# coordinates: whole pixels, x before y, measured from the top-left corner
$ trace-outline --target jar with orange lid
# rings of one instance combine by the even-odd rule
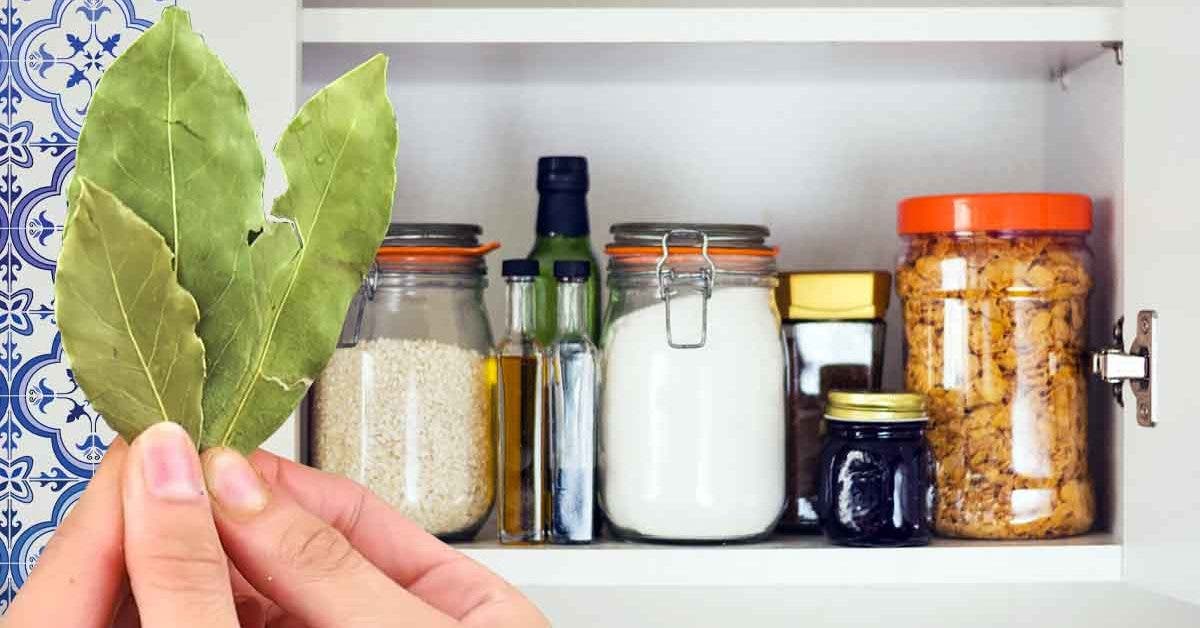
[[[609,297],[602,337],[602,399],[598,444],[599,500],[612,530],[620,538],[649,541],[692,542],[746,541],[764,537],[774,528],[784,505],[785,439],[784,366],[779,317],[775,302],[776,250],[765,243],[769,233],[765,227],[741,225],[635,223],[615,225],[609,248]]]
[[[905,242],[896,283],[904,308],[907,388],[929,397],[928,437],[936,460],[934,531],[946,536],[994,539],[1033,539],[1084,534],[1093,526],[1095,510],[1088,460],[1085,353],[1087,299],[1092,286],[1092,255],[1085,242],[1092,225],[1092,204],[1087,196],[1064,194],[967,194],[907,199],[898,206],[898,228]]]
[[[479,243],[480,229],[476,224],[391,224],[374,266],[349,312],[338,351],[313,387],[308,429],[310,462],[318,468],[345,475],[363,484],[424,529],[448,541],[472,538],[490,515],[495,492],[496,473],[493,398],[496,375],[492,354],[493,338],[483,300],[486,277],[485,255],[498,245]]]

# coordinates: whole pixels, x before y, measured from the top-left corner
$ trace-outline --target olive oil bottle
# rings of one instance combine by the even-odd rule
[[[502,543],[541,543],[545,542],[548,511],[547,457],[548,435],[547,431],[548,405],[544,347],[534,334],[535,282],[540,269],[537,260],[506,260],[502,266],[508,294],[507,331],[497,350],[500,367],[496,405],[499,415],[499,538]]]
[[[555,261],[584,260],[591,264],[584,294],[584,324],[590,337],[599,338],[601,318],[600,281],[597,262],[591,243],[587,199],[590,183],[587,160],[583,157],[563,156],[541,157],[538,162],[537,187],[539,194],[536,229],[537,237],[528,258],[539,261],[539,276],[535,284],[535,333],[541,344],[549,346],[558,331],[557,283],[553,273]]]

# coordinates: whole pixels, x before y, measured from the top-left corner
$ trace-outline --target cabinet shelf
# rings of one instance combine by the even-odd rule
[[[1095,534],[1064,540],[1032,542],[1005,542],[936,540],[931,546],[915,548],[848,548],[831,546],[821,537],[787,537],[751,545],[717,546],[644,545],[607,541],[581,547],[511,547],[492,542],[465,543],[456,547],[518,586],[826,586],[849,585],[1069,582],[1117,582],[1122,577],[1122,548],[1109,534]]]
[[[303,10],[302,36],[305,43],[781,43],[1093,42],[1122,40],[1121,9],[1110,7],[1042,7],[796,8],[310,8]]]

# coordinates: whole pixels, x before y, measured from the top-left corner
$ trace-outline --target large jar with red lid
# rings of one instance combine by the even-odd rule
[[[1085,242],[1092,225],[1092,204],[1087,196],[1064,194],[966,194],[907,199],[899,204],[898,225],[905,246],[896,276],[904,310],[907,388],[928,395],[930,419],[928,436],[936,462],[935,531],[946,536],[994,539],[1040,539],[1087,533],[1094,523],[1094,495],[1088,468],[1085,352],[1087,299],[1092,285],[1092,255]]]

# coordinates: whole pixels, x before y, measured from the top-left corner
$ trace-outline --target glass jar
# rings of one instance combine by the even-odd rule
[[[827,405],[828,433],[821,454],[819,500],[822,525],[828,537],[836,544],[863,547],[891,547],[925,545],[930,541],[934,494],[932,486],[933,460],[925,437],[926,417],[925,398],[918,394],[832,391]]]
[[[820,452],[822,447],[821,428],[826,396],[831,390],[879,390],[882,383],[883,355],[886,330],[885,317],[889,306],[891,283],[890,272],[793,272],[781,274],[776,296],[782,317],[785,348],[787,415],[786,505],[778,527],[786,532],[817,532],[821,530],[816,502]]]
[[[783,356],[778,315],[774,299],[776,250],[764,244],[769,230],[755,226],[691,224],[621,224],[613,226],[609,273],[610,294],[603,334],[601,417],[598,444],[600,500],[613,532],[621,538],[652,541],[719,542],[753,540],[768,534],[776,524],[784,501],[784,443]]]
[[[484,255],[498,246],[478,243],[480,228],[474,225],[430,224],[393,224],[378,254],[375,266],[349,312],[339,349],[314,386],[309,429],[310,460],[317,468],[345,475],[361,483],[426,530],[446,540],[471,539],[490,515],[495,492],[496,447],[492,408],[496,376],[492,353],[493,340],[483,300],[486,268]]]
[[[1094,521],[1094,493],[1088,469],[1085,357],[1087,298],[1092,285],[1091,255],[1084,241],[1091,227],[1091,202],[1087,196],[1058,194],[989,194],[914,198],[899,204],[899,229],[906,243],[897,276],[898,291],[904,303],[907,387],[930,397],[929,439],[937,462],[935,531],[948,536],[994,539],[1032,539],[1060,537],[1088,532]]]

